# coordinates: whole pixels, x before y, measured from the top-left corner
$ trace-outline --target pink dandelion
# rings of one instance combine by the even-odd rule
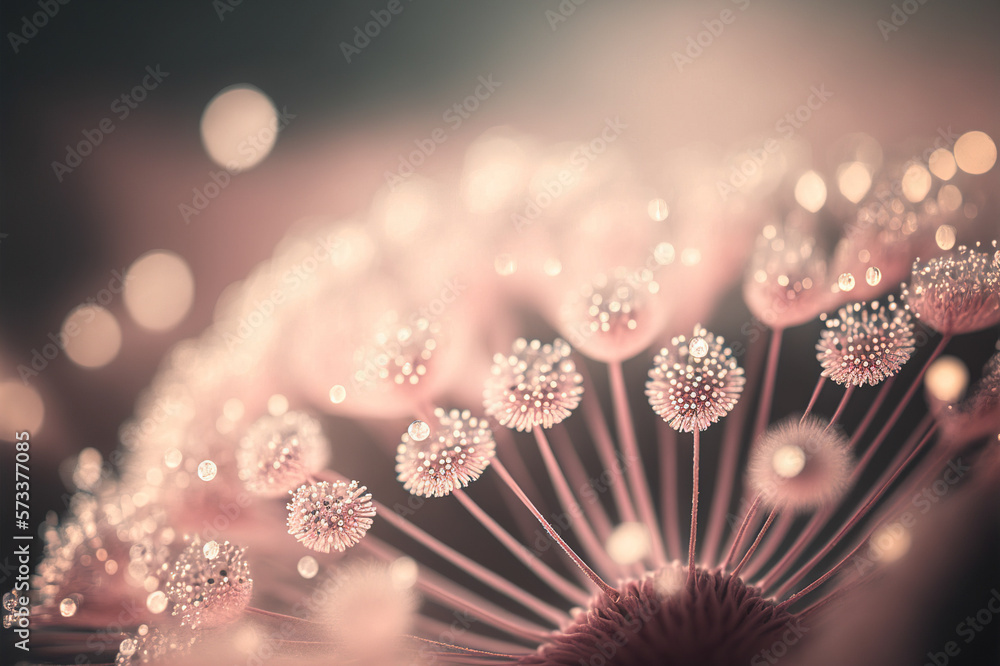
[[[239,477],[250,492],[267,497],[279,497],[306,480],[310,475],[324,468],[328,455],[328,444],[322,432],[319,422],[306,414],[291,411],[278,416],[264,416],[252,425],[240,441],[236,454]]]
[[[396,454],[396,470],[398,479],[411,494],[427,497],[439,497],[447,495],[457,488],[465,487],[478,478],[490,464],[495,448],[492,434],[487,425],[468,411],[451,410],[447,413],[438,407],[433,414],[437,423],[429,436],[422,440],[417,440],[408,433],[404,433]]]
[[[958,247],[958,256],[932,259],[925,263],[917,259],[913,265],[910,283],[903,286],[903,296],[910,308],[921,321],[946,336],[977,331],[1000,323],[1000,263],[997,259],[996,241],[992,241],[993,251],[983,251],[965,246]]]
[[[164,590],[167,596],[174,604],[173,615],[179,617],[182,625],[195,629],[213,627],[229,623],[248,606],[252,594],[253,584],[244,548],[238,548],[227,541],[220,543],[213,541],[203,543],[196,537],[180,554],[171,566],[164,566]]]
[[[826,325],[816,346],[817,357],[823,369],[821,374],[840,384],[846,384],[854,386],[876,385],[899,372],[914,350],[914,339],[907,308],[900,306],[890,295],[884,304],[872,302],[870,306],[863,302],[851,304],[840,309],[835,317],[826,319]]]
[[[372,525],[376,511],[372,503],[372,497],[365,487],[352,480],[349,484],[341,481],[324,481],[303,485],[291,493],[293,499],[287,505],[288,514],[287,523],[288,532],[306,547],[319,552],[328,553],[332,550],[341,552],[359,543]]]

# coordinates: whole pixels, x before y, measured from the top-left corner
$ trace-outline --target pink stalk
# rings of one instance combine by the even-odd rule
[[[693,484],[692,495],[691,527],[690,531],[688,557],[688,572],[687,583],[688,587],[693,587],[695,580],[695,567],[698,504],[699,486],[699,460],[700,438],[700,430],[696,427],[693,433],[693,452],[692,475]]]
[[[571,602],[585,607],[589,600],[589,596],[585,591],[574,585],[558,574],[538,558],[535,553],[527,548],[500,525],[462,489],[456,489],[452,493],[472,515],[485,527],[516,557],[541,579]]]
[[[524,493],[520,487],[502,464],[499,459],[494,459],[493,466],[515,494],[535,517],[550,536],[588,577],[595,585],[613,601],[617,601],[620,595],[617,590],[609,585],[580,558],[558,534],[552,526]]]
[[[531,649],[519,644],[482,635],[474,632],[466,631],[461,634],[463,643],[472,648],[495,652],[501,652],[515,655],[520,654],[530,654]],[[448,623],[421,615],[416,618],[416,627],[422,634],[442,636],[455,634],[455,629]]]
[[[875,399],[870,405],[865,416],[854,433],[849,443],[849,447],[852,451],[856,450],[859,443],[864,434],[870,426],[880,408],[886,399],[895,380],[895,376],[888,379],[884,382]]]
[[[824,431],[829,430],[838,420],[846,406],[854,390],[854,385],[849,385],[845,390],[834,414],[830,420]]]
[[[754,553],[773,522],[777,512],[777,507],[773,508],[755,540],[744,557],[731,574],[734,578],[737,577]]]
[[[795,521],[795,516],[793,512],[784,512],[778,519],[776,524],[770,532],[770,537],[762,548],[761,547],[748,564],[747,572],[744,578],[750,580],[759,573],[762,566],[772,557],[787,535]]]
[[[671,558],[678,559],[682,556],[681,535],[678,500],[676,491],[677,481],[677,433],[662,420],[658,420],[657,427],[660,455],[661,507],[664,518],[663,531],[667,544],[669,554]]]
[[[754,499],[745,516],[734,538],[729,550],[726,558],[720,568],[724,571],[729,567],[732,562],[749,526],[756,515],[762,501],[762,496],[759,492]]]
[[[779,357],[783,333],[783,328],[774,328],[768,351],[767,365],[765,371],[764,380],[760,396],[757,415],[753,431],[754,439],[765,429],[770,416]]]
[[[590,487],[593,491],[593,480],[589,477],[577,451],[570,439],[565,426],[558,424],[551,430],[551,443],[558,455],[561,466],[572,483],[572,487],[582,494],[584,488]],[[601,500],[595,491],[589,499],[581,502],[581,506],[589,522],[593,526],[602,544],[606,542],[612,531],[611,521]]]
[[[809,402],[800,420],[800,425],[802,424],[811,412],[817,400],[826,381],[824,376],[820,375],[819,379],[813,392]]]
[[[652,547],[654,562],[659,566],[665,565],[667,560],[662,536],[660,532],[652,498],[642,464],[631,415],[621,362],[613,361],[608,364],[612,398],[620,442],[626,459],[629,483],[642,521],[646,526]]]

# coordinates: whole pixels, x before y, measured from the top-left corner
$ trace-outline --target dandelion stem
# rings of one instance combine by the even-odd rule
[[[558,424],[552,428],[550,441],[559,458],[560,463],[573,487],[582,493],[585,487],[595,492],[588,498],[581,500],[581,506],[601,542],[605,544],[612,531],[611,521],[598,495],[605,488],[589,478],[577,451],[572,442],[564,425]],[[620,468],[607,470],[608,474],[620,474]]]
[[[768,356],[758,410],[753,432],[755,438],[763,431],[770,416],[772,402],[783,333],[783,328],[774,328],[768,350]]]
[[[817,400],[826,381],[825,377],[821,375],[815,387],[809,402],[800,420],[800,425],[804,423],[806,419],[811,412]]]
[[[511,635],[536,643],[546,638],[550,630],[498,606],[482,597],[460,587],[448,579],[425,567],[420,567],[416,585],[422,591],[447,607],[451,607],[464,612]],[[403,556],[403,553],[381,541],[376,537],[369,535],[357,545],[367,550],[384,561],[391,562]]]
[[[589,595],[585,591],[574,585],[558,574],[544,563],[530,550],[515,538],[495,520],[462,489],[456,489],[452,493],[469,512],[485,527],[516,557],[539,577],[568,600],[579,605],[586,605],[589,599]]]
[[[692,491],[692,500],[691,523],[689,542],[688,561],[688,571],[687,586],[693,587],[695,580],[695,562],[698,506],[699,484],[699,460],[700,438],[700,430],[696,428],[693,432],[693,452],[692,475],[693,486]]]
[[[725,421],[723,436],[722,455],[716,477],[715,490],[711,504],[712,510],[709,520],[708,534],[704,550],[706,558],[714,562],[718,554],[724,528],[727,523],[726,517],[736,488],[737,468],[744,429],[750,406],[748,401],[740,400]],[[750,347],[747,365],[747,376],[758,377],[763,360],[765,345],[759,340]]]
[[[511,659],[517,661],[518,655],[495,653],[497,652],[479,650],[471,648],[459,646],[452,644],[433,640],[413,635],[404,635],[403,637],[426,644],[433,645],[445,648],[449,650],[457,650],[466,654],[486,656],[487,657]]]
[[[888,395],[895,380],[895,375],[885,381],[875,399],[869,407],[864,418],[855,431],[849,443],[849,447],[852,451],[856,449],[863,435],[868,429]]]
[[[776,524],[769,532],[769,537],[765,545],[756,552],[748,564],[747,572],[744,578],[748,581],[758,574],[762,566],[771,558],[782,542],[794,523],[795,517],[794,512],[785,512],[777,519]]]
[[[769,529],[777,513],[777,507],[773,508],[753,543],[744,557],[731,574],[734,578],[737,577],[754,553],[765,535]]]
[[[613,469],[632,464],[637,461],[621,460],[615,448],[605,416],[585,366],[581,362],[578,366],[584,379],[585,389],[582,397],[584,418],[594,439],[596,448],[605,469]],[[621,522],[637,522],[637,513],[621,473],[612,476],[610,485]]]
[[[510,654],[530,654],[531,648],[505,640],[486,636],[466,630],[461,633],[462,641],[466,647],[493,652],[498,652]],[[422,634],[439,636],[450,635],[457,633],[454,627],[449,623],[422,615],[415,617],[417,630]]]
[[[629,482],[642,521],[646,526],[653,551],[654,560],[659,567],[665,565],[667,561],[662,536],[660,532],[652,498],[641,460],[630,410],[622,366],[619,361],[608,362],[611,391],[619,437],[626,459]]]
[[[756,515],[762,501],[762,495],[758,493],[749,508],[736,534],[730,547],[726,558],[721,567],[723,571],[729,567],[733,560],[741,542],[751,522]]]
[[[838,420],[847,404],[854,390],[854,385],[849,385],[845,390],[837,408],[824,430],[824,432],[828,431],[836,422]]]
[[[505,579],[486,567],[476,562],[435,538],[409,521],[395,513],[391,508],[374,499],[373,502],[379,518],[391,524],[395,527],[465,572],[504,595],[521,604],[541,617],[545,618],[558,626],[566,619],[566,614],[562,611],[530,594],[520,587]]]
[[[563,509],[571,520],[573,528],[590,557],[596,560],[603,572],[615,571],[615,566],[600,541],[597,537],[575,497],[554,455],[543,428],[535,426],[532,431],[541,452],[545,466],[552,481],[561,505]]]
[[[671,558],[680,558],[683,552],[681,542],[681,533],[677,492],[677,432],[660,419],[657,419],[657,427],[659,446],[661,477],[661,507],[664,518],[663,531],[666,539],[668,552]]]
[[[604,593],[613,601],[617,601],[620,595],[617,590],[609,585],[580,558],[558,534],[549,522],[534,505],[502,464],[499,459],[494,459],[493,466],[515,494],[535,517],[550,536],[588,577]]]

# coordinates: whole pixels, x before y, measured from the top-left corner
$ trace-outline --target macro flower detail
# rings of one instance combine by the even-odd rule
[[[280,497],[307,479],[309,475],[322,470],[328,457],[328,444],[318,421],[303,413],[290,411],[278,416],[264,416],[251,425],[241,440],[236,451],[236,459],[239,477],[250,492],[267,497]]]
[[[146,625],[140,625],[137,633],[129,635],[120,645],[118,654],[115,660],[115,666],[134,666],[142,664],[163,663],[160,661],[168,657],[175,660],[188,654],[197,639],[195,634],[174,630],[162,630],[158,628],[150,628]]]
[[[696,326],[690,339],[684,336],[677,336],[655,356],[653,368],[649,372],[645,392],[653,409],[671,428],[683,432],[706,429],[728,413],[735,407],[745,383],[744,371],[737,363],[730,348],[725,346],[723,338],[710,333],[701,326]]]
[[[528,341],[521,337],[514,342],[511,355],[496,354],[484,389],[483,404],[487,415],[496,419],[501,425],[521,431],[528,431],[535,427],[549,428],[567,418],[578,405],[583,391],[582,378],[570,356],[571,350],[569,344],[559,338],[549,345],[536,340]]]
[[[951,335],[977,331],[1000,323],[1000,264],[996,257],[996,240],[992,242],[993,251],[984,251],[966,246],[958,247],[958,257],[944,257],[922,262],[918,259],[913,263],[910,283],[903,286],[903,296],[910,308],[921,321],[942,334]]]
[[[766,430],[753,445],[747,469],[748,484],[768,505],[803,510],[825,505],[839,498],[846,487],[852,466],[846,439],[826,422],[815,417],[808,416],[803,419],[796,417],[777,423]]]
[[[305,484],[291,492],[292,500],[287,505],[288,514],[287,523],[288,532],[306,547],[319,552],[328,553],[332,550],[342,552],[360,542],[372,525],[376,511],[366,487],[353,480],[348,483],[341,481],[322,481],[311,484]]]
[[[227,624],[237,617],[248,605],[252,594],[253,584],[245,554],[245,548],[240,548],[226,541],[221,544],[213,541],[203,543],[196,537],[180,554],[171,566],[164,565],[165,582],[164,589],[169,599],[175,604],[172,613],[180,619],[182,625],[193,629],[206,628]]]
[[[441,497],[449,494],[457,488],[462,488],[479,478],[489,465],[495,449],[492,433],[486,424],[468,411],[451,410],[447,412],[438,407],[433,414],[437,422],[428,437],[418,441],[408,433],[404,433],[397,450],[396,461],[397,478],[411,494],[427,497]]]
[[[869,305],[859,302],[840,308],[836,317],[826,318],[826,329],[821,332],[819,341],[816,346],[817,357],[823,369],[821,374],[840,384],[859,386],[868,384],[873,386],[898,373],[914,351],[914,338],[907,309],[889,296],[885,304],[875,301]]]
[[[610,274],[600,273],[580,291],[570,292],[562,306],[560,313],[562,328],[571,344],[583,354],[602,361],[623,360],[632,357],[650,344],[659,331],[663,321],[663,309],[654,299],[661,287],[648,268],[633,272],[619,266]]]

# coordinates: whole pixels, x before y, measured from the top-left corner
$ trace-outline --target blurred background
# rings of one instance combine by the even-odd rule
[[[554,142],[595,136],[611,117],[628,125],[622,139],[638,168],[665,151],[697,143],[726,149],[748,138],[773,136],[786,116],[820,91],[824,100],[795,132],[813,145],[812,163],[828,168],[838,138],[863,130],[886,146],[912,146],[917,154],[937,139],[979,129],[1000,136],[1000,4],[989,1],[840,2],[755,0],[661,3],[579,0],[432,2],[418,0],[276,3],[231,0],[149,3],[36,1],[3,3],[0,69],[0,439],[11,440],[13,430],[31,430],[33,516],[61,507],[58,468],[67,455],[89,446],[110,453],[139,391],[149,384],[165,351],[206,328],[222,290],[267,257],[289,228],[307,216],[349,217],[365,209],[404,156],[443,129],[419,170],[424,177],[451,171],[471,141],[489,128],[505,124]],[[151,288],[126,299],[120,280],[137,259],[156,249],[144,270],[172,277],[167,293]],[[75,315],[101,332],[89,348],[81,334],[49,357],[70,313],[95,301],[107,311],[84,310]],[[213,153],[212,138],[274,123],[280,128],[234,154]],[[235,116],[209,104],[231,86],[242,86]],[[13,456],[4,446],[4,470]],[[474,110],[464,100],[479,94]],[[240,162],[230,173],[219,165]]]

